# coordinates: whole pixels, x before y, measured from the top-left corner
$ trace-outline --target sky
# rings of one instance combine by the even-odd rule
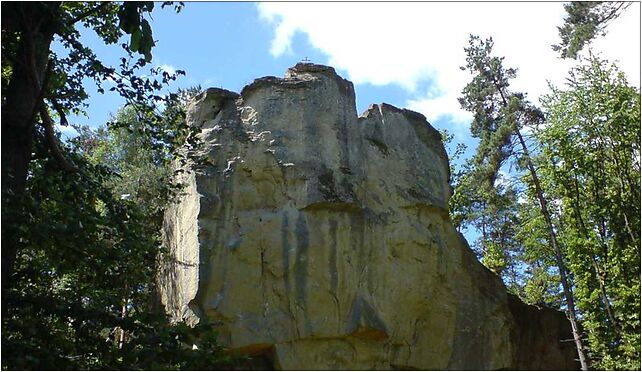
[[[547,93],[549,83],[562,87],[569,70],[576,61],[560,59],[550,46],[559,42],[557,27],[562,25],[565,13],[562,2],[415,2],[392,3],[335,2],[261,3],[235,2],[188,2],[178,15],[171,7],[161,8],[158,3],[150,18],[156,44],[151,65],[172,72],[179,69],[187,72],[170,86],[169,91],[199,85],[203,88],[218,87],[238,92],[255,79],[264,76],[283,76],[287,69],[306,58],[315,63],[330,65],[341,75],[355,83],[357,112],[362,113],[372,103],[386,103],[420,112],[438,129],[446,129],[455,135],[454,142],[468,145],[467,157],[473,153],[477,143],[469,134],[471,115],[460,108],[457,98],[471,76],[459,68],[465,64],[465,49],[470,34],[494,38],[494,55],[505,56],[504,66],[518,68],[517,77],[510,87],[515,91],[525,92],[531,101],[537,103],[540,96]],[[597,38],[591,45],[593,52],[617,64],[633,85],[640,86],[640,3],[633,3],[625,13],[609,25],[606,36]],[[106,123],[125,101],[115,93],[97,94],[89,81],[88,117],[72,117],[75,123],[94,127]],[[82,30],[82,38],[106,63],[115,65],[122,54],[119,46],[103,44],[91,30]],[[74,134],[74,129],[59,127],[65,137]]]
[[[565,13],[562,2],[437,2],[421,3],[305,2],[301,3],[187,2],[179,15],[170,7],[163,9],[157,4],[150,18],[156,44],[151,65],[168,71],[183,70],[187,73],[168,88],[173,91],[194,86],[223,88],[237,92],[257,78],[265,76],[282,76],[288,68],[305,59],[334,67],[338,74],[354,82],[358,113],[364,112],[371,103],[386,103],[420,112],[438,129],[446,129],[455,135],[454,143],[464,143],[469,147],[464,157],[472,156],[477,143],[469,134],[471,115],[460,108],[457,98],[471,76],[459,68],[465,64],[465,51],[470,33],[494,40],[494,54],[505,57],[504,66],[518,68],[517,77],[511,84],[511,90],[525,92],[531,101],[537,103],[540,96],[547,93],[549,82],[560,87],[575,61],[560,59],[550,46],[559,42],[557,27],[562,25]],[[610,61],[616,62],[631,84],[640,87],[640,2],[632,4],[625,13],[609,25],[606,35],[595,40],[591,45],[593,52]],[[70,117],[73,122],[94,127],[105,124],[125,101],[114,93],[98,94],[87,81],[89,95],[87,117]],[[82,30],[82,41],[93,49],[104,62],[115,66],[122,54],[119,46],[105,46],[91,30]],[[74,129],[59,127],[65,138],[74,135]],[[60,45],[54,44],[54,51],[62,53]]]

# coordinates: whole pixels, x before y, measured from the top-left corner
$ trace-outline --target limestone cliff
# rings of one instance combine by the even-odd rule
[[[202,160],[185,167],[182,179],[187,186],[184,195],[166,211],[164,237],[171,256],[162,269],[160,279],[163,303],[174,319],[194,323],[204,318],[220,322],[220,343],[243,352],[268,355],[277,369],[575,369],[573,345],[559,340],[572,338],[564,314],[532,308],[509,296],[499,278],[484,268],[476,259],[462,236],[453,228],[446,209],[450,195],[448,159],[438,132],[418,113],[384,104],[371,106],[363,115],[357,117],[353,84],[339,77],[331,67],[300,63],[287,71],[285,78],[267,77],[255,80],[239,94],[212,88],[198,96],[191,106],[186,120],[200,131],[201,144],[193,152]]]

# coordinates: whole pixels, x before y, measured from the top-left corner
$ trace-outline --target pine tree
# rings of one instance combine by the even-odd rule
[[[612,21],[620,16],[631,4],[631,2],[613,1],[605,2],[581,1],[565,3],[564,7],[567,13],[562,27],[558,27],[561,43],[552,46],[554,50],[560,52],[562,58],[571,58],[576,59],[581,50],[596,37],[606,33],[606,28]]]
[[[588,366],[578,326],[572,287],[551,214],[548,201],[522,131],[525,126],[536,126],[544,120],[542,112],[526,100],[525,94],[509,91],[510,82],[516,75],[516,70],[512,68],[503,68],[503,58],[491,56],[493,44],[492,38],[482,41],[479,37],[471,35],[469,45],[465,50],[467,55],[466,66],[461,69],[471,71],[473,79],[462,91],[463,96],[459,100],[462,107],[475,115],[470,129],[474,137],[480,138],[480,143],[475,156],[471,180],[481,189],[489,193],[496,193],[496,181],[502,165],[508,160],[513,160],[528,174],[528,184],[534,192],[548,235],[548,241],[554,253],[561,284],[563,289],[566,307],[582,369],[587,370]]]

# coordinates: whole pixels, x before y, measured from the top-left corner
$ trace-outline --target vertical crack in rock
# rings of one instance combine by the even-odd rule
[[[332,295],[335,302],[336,309],[335,316],[340,320],[341,309],[339,300],[337,296],[338,290],[338,276],[337,255],[338,251],[337,240],[337,221],[334,219],[330,219],[329,224],[329,233],[331,241],[330,245],[330,249],[329,262],[328,269],[330,277],[330,290]],[[340,326],[337,321],[337,333],[340,332]]]
[[[267,320],[269,311],[269,298],[268,287],[267,282],[268,278],[266,278],[268,271],[267,267],[266,248],[262,238],[259,243],[260,244],[261,276],[261,298],[263,303],[263,307],[262,318]],[[265,328],[268,335],[270,339],[274,339],[272,332],[271,322],[268,322]]]
[[[341,129],[337,131],[337,139],[339,143],[339,147],[340,151],[339,156],[339,160],[340,170],[344,173],[349,173],[351,167],[349,152],[349,139],[348,135],[349,131],[347,126],[349,122],[349,115],[346,111],[346,107],[340,112],[341,114],[337,119],[336,127]]]
[[[189,185],[165,214],[163,238],[168,251],[167,261],[159,271],[159,287],[164,305],[174,320],[194,324],[204,318],[218,322],[219,342],[236,352],[273,353],[273,367],[289,370],[313,369],[577,369],[572,344],[559,341],[572,338],[568,322],[563,313],[528,306],[508,294],[500,279],[481,265],[460,233],[451,225],[447,207],[452,193],[447,155],[440,136],[423,115],[383,103],[370,106],[363,115],[357,117],[353,85],[327,66],[301,63],[287,70],[285,78],[267,77],[257,79],[238,94],[220,89],[207,89],[189,105],[187,123],[198,132],[196,146],[182,150],[198,159],[182,167],[182,180]]]
[[[351,251],[357,256],[357,264],[356,268],[358,272],[358,288],[360,288],[364,285],[368,285],[367,280],[364,280],[364,276],[367,272],[369,264],[368,260],[369,256],[369,251],[373,248],[365,246],[364,242],[365,232],[364,219],[363,214],[349,214],[350,228],[350,239]]]
[[[294,269],[295,273],[295,286],[297,307],[303,311],[306,336],[312,332],[310,321],[308,314],[308,262],[309,256],[308,252],[309,248],[309,233],[305,217],[303,213],[299,213],[297,218],[295,231],[297,239],[296,260]]]
[[[288,309],[290,317],[293,319],[295,314],[290,306],[292,302],[291,299],[291,293],[290,274],[289,276],[290,268],[290,255],[291,247],[288,236],[289,234],[289,223],[288,212],[284,210],[283,214],[281,228],[282,255],[283,271],[283,279],[285,295],[286,306]]]

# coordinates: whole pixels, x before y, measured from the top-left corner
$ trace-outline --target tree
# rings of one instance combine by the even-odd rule
[[[68,3],[58,2],[8,2],[2,4],[2,206],[3,213],[2,234],[3,241],[2,258],[2,293],[12,286],[15,260],[23,246],[24,236],[20,226],[15,223],[18,219],[7,219],[8,211],[19,214],[26,211],[24,196],[28,178],[33,174],[32,154],[36,145],[44,144],[48,150],[40,155],[54,158],[60,170],[68,174],[78,173],[78,166],[64,156],[55,134],[53,118],[57,115],[62,125],[67,125],[67,114],[81,112],[83,101],[88,97],[83,85],[84,78],[94,79],[100,93],[104,92],[103,81],[110,80],[116,84],[109,89],[116,92],[145,112],[154,112],[149,109],[163,98],[153,93],[176,77],[154,69],[152,77],[142,78],[135,73],[151,60],[151,50],[154,45],[151,28],[145,17],[154,7],[154,2],[127,2],[123,3],[103,2]],[[80,42],[79,25],[96,32],[106,44],[115,44],[125,33],[130,35],[130,44],[122,44],[126,57],[122,57],[118,68],[105,66],[88,47]],[[50,50],[54,39],[60,41],[69,53],[65,56],[58,56]],[[134,59],[134,53],[142,54],[144,58]],[[3,318],[7,315],[3,306]]]
[[[80,136],[61,148],[62,154],[76,165],[76,178],[61,172],[57,161],[47,156],[47,147],[38,143],[24,195],[26,213],[10,213],[23,233],[23,247],[16,261],[15,285],[9,289],[3,303],[8,313],[2,331],[2,369],[209,369],[228,366],[236,360],[216,343],[216,332],[205,321],[194,328],[181,324],[170,324],[163,311],[156,306],[154,299],[157,259],[160,252],[161,210],[178,189],[170,181],[169,163],[174,159],[172,147],[154,145],[154,139],[146,130],[127,130],[133,128],[142,129],[146,126],[131,107],[124,107],[115,118],[122,125],[96,129],[82,128]],[[180,101],[163,110],[164,128],[180,133],[181,123],[174,113],[182,109]]]
[[[215,342],[215,333],[210,325],[200,324],[193,329],[181,324],[171,325],[163,312],[154,311],[153,286],[160,244],[159,238],[160,208],[169,196],[148,179],[156,176],[154,165],[162,168],[175,154],[174,149],[189,137],[182,107],[176,94],[161,96],[156,93],[177,76],[154,69],[144,78],[136,73],[150,62],[153,38],[147,17],[154,7],[154,2],[102,3],[2,3],[2,227],[2,369],[211,369],[230,357]],[[54,117],[63,125],[69,125],[66,115],[81,113],[87,94],[83,85],[86,78],[95,81],[99,92],[104,92],[103,81],[113,81],[109,89],[123,96],[130,108],[110,126],[103,138],[87,129],[76,143],[62,144],[54,126]],[[78,26],[95,31],[106,44],[115,44],[125,33],[130,35],[129,43],[121,45],[125,53],[118,67],[105,66],[81,41]],[[66,55],[55,55],[49,46],[56,39],[66,48]],[[139,198],[131,200],[120,193],[134,186]],[[96,155],[97,150],[113,156],[109,158]],[[166,110],[160,112],[158,103],[165,103]],[[140,146],[135,149],[124,138]]]
[[[566,247],[569,266],[574,275],[578,308],[583,314],[592,359],[598,369],[639,369],[640,343],[640,91],[629,85],[617,67],[591,55],[586,62],[571,71],[566,89],[551,88],[552,92],[542,100],[547,113],[547,124],[535,132],[543,155],[539,170],[548,181],[550,193],[560,202],[560,239]]]
[[[459,100],[461,107],[475,114],[471,128],[472,135],[481,139],[474,160],[474,181],[484,190],[499,195],[495,190],[498,173],[506,160],[514,158],[517,166],[526,171],[528,181],[527,185],[533,190],[546,228],[550,245],[554,253],[576,346],[582,369],[587,371],[588,367],[579,331],[571,283],[568,278],[567,269],[549,207],[549,203],[542,187],[541,181],[522,132],[525,125],[536,126],[544,120],[542,112],[527,101],[524,94],[509,91],[510,80],[516,76],[516,70],[511,68],[505,69],[502,64],[503,58],[491,56],[493,44],[492,38],[482,41],[479,37],[471,35],[469,45],[465,50],[467,55],[466,66],[461,69],[471,71],[473,79],[462,91],[463,96]]]
[[[462,175],[456,185],[454,194],[451,200],[452,219],[456,227],[472,227],[481,234],[471,246],[483,265],[503,278],[505,282],[511,286],[517,281],[515,274],[517,258],[520,248],[519,243],[514,239],[515,233],[514,229],[518,224],[518,218],[516,206],[517,194],[513,186],[501,176],[491,184],[489,178],[484,178],[482,169],[475,167],[475,160],[479,158],[475,157],[465,165],[466,172]]]
[[[481,232],[481,236],[473,242],[472,247],[477,256],[486,267],[504,278],[506,283],[512,283],[516,280],[512,274],[514,270],[512,257],[508,257],[506,253],[512,250],[505,246],[511,243],[511,234],[505,233],[512,228],[509,224],[514,216],[505,208],[513,206],[504,202],[510,199],[511,194],[494,188],[490,189],[483,187],[489,184],[485,182],[475,184],[475,178],[479,173],[473,174],[474,163],[469,160],[457,167],[456,164],[466,150],[466,146],[459,142],[453,150],[451,146],[454,136],[446,130],[441,130],[442,139],[449,155],[450,164],[451,184],[455,185],[454,193],[449,202],[449,208],[451,219],[455,227],[460,230],[470,226]]]
[[[564,26],[558,27],[561,43],[552,46],[554,50],[560,52],[562,58],[571,58],[576,59],[579,52],[583,49],[585,45],[598,36],[606,34],[606,29],[610,22],[620,16],[631,4],[631,2],[614,1],[610,2],[594,2],[578,1],[564,4],[567,15],[564,20]]]

